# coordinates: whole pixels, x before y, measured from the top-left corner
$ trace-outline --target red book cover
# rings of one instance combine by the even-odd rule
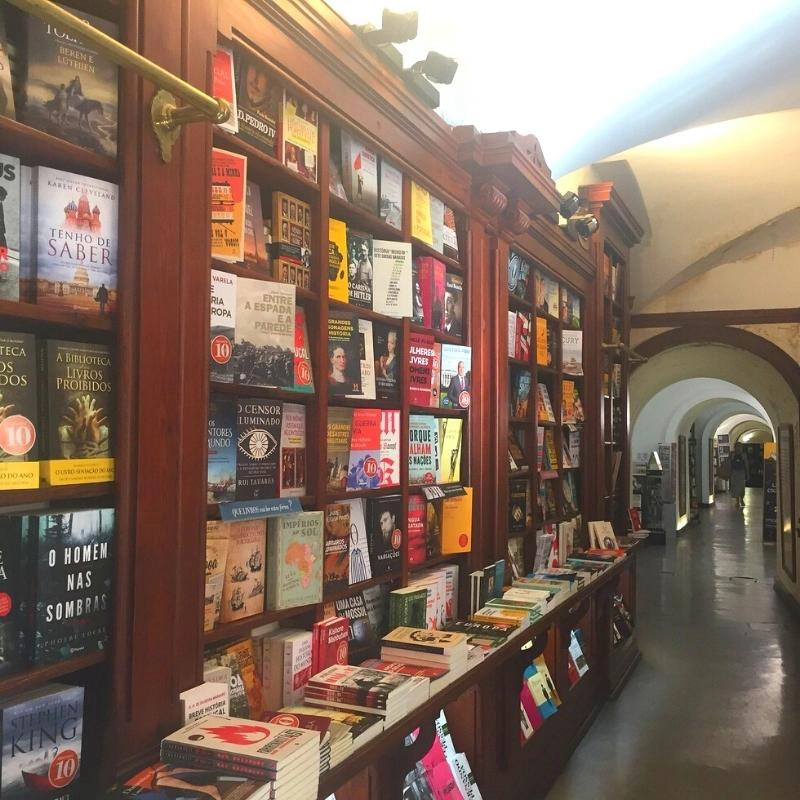
[[[433,336],[428,334],[411,333],[409,345],[410,367],[409,398],[411,405],[428,406],[432,405],[431,392],[433,365],[435,354],[435,342]]]
[[[444,330],[444,310],[446,279],[446,268],[444,263],[432,258],[432,288],[431,311],[431,327],[435,330]]]
[[[419,294],[421,299],[422,311],[422,323],[425,327],[432,328],[433,269],[433,259],[429,257],[419,257],[416,259],[417,267],[417,279],[419,286]]]
[[[438,408],[440,404],[440,385],[441,359],[442,347],[441,343],[434,343],[434,354],[432,362],[431,379],[430,406]]]
[[[346,617],[335,617],[313,624],[314,648],[312,656],[312,674],[315,675],[330,666],[337,664],[343,665],[348,663],[349,651],[349,623]]]
[[[426,502],[424,496],[420,494],[409,495],[407,517],[408,543],[408,564],[412,566],[423,563],[426,558]]]
[[[431,680],[435,680],[447,674],[450,670],[444,667],[428,666],[423,666],[384,661],[377,659],[370,659],[361,663],[360,666],[387,672],[393,672],[412,677],[426,677]]]
[[[261,720],[265,722],[285,727],[298,728],[319,732],[322,741],[330,726],[331,718],[314,715],[299,714],[287,712],[265,711],[262,715]]]
[[[523,683],[520,695],[520,701],[534,729],[538,730],[543,723],[543,718],[528,687],[527,683]]]

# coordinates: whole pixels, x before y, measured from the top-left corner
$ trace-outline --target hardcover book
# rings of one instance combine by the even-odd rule
[[[303,497],[306,493],[306,409],[304,405],[289,403],[284,403],[283,408],[281,428],[279,493],[281,497]]]
[[[379,488],[380,482],[379,466],[381,455],[381,419],[382,411],[378,409],[355,408],[352,413],[352,423],[350,445],[349,468],[346,485],[347,490],[358,490]]]
[[[348,584],[350,547],[349,543],[351,532],[350,504],[346,503],[335,503],[326,505],[324,516],[325,539],[324,544],[324,586],[325,590],[345,588]]]
[[[431,406],[431,391],[433,362],[435,354],[435,341],[432,335],[411,332],[410,336],[409,349],[410,366],[409,387],[409,401],[411,405],[424,406]]]
[[[409,483],[415,485],[435,483],[438,470],[438,425],[435,417],[426,415],[409,415],[409,446],[408,450],[409,466]]]
[[[243,259],[246,264],[255,269],[266,271],[268,260],[264,230],[260,187],[257,183],[247,180],[246,185],[246,196],[244,226]]]
[[[39,304],[77,311],[84,314],[104,316],[115,312],[117,303],[118,225],[118,186],[109,182],[44,167],[37,167],[35,182],[36,208],[36,297]]]
[[[219,620],[225,579],[229,541],[229,524],[218,520],[208,520],[206,527],[206,556],[204,606],[204,631],[211,631]]]
[[[381,157],[380,166],[380,194],[379,215],[382,220],[399,231],[402,227],[402,185],[403,179],[402,172],[385,159]]]
[[[264,386],[290,389],[294,388],[295,332],[295,287],[281,283],[240,277],[237,282],[236,332],[233,352],[237,382],[245,385]]]
[[[295,309],[295,339],[294,362],[294,391],[306,394],[313,394],[315,390],[312,365],[310,353],[310,344],[305,309],[301,306],[297,305]]]
[[[373,244],[374,281],[372,306],[374,311],[391,317],[400,318],[412,316],[412,253],[410,243],[374,239]]]
[[[350,453],[350,441],[352,424],[353,410],[348,408],[329,407],[327,415],[327,432],[326,436],[327,448],[327,462],[326,466],[328,477],[327,487],[329,491],[344,491],[349,473]]]
[[[365,146],[354,137],[346,130],[341,130],[341,158],[342,178],[349,201],[359,207],[374,215],[377,211],[378,205],[378,159],[376,153]]]
[[[261,613],[264,609],[266,526],[265,519],[228,523],[229,542],[220,618],[221,623],[225,624],[242,618]]]
[[[350,508],[349,564],[348,585],[353,585],[370,579],[374,576],[371,570],[366,521],[364,507],[365,502],[361,497],[350,501],[346,501]]]
[[[80,778],[83,724],[84,691],[82,687],[51,684],[5,700],[0,708],[2,716],[2,765],[0,769],[0,794],[4,800],[30,800],[35,797],[69,800],[78,798],[75,788]]]
[[[379,487],[399,486],[400,481],[400,442],[401,420],[399,410],[381,410],[380,415],[380,446],[379,469]]]
[[[3,14],[0,14],[0,115],[12,119],[16,119],[12,82],[5,23],[4,24]]]
[[[516,357],[527,362],[529,362],[531,341],[531,315],[521,312],[517,312],[516,319],[516,331],[515,335],[518,346],[516,352]]]
[[[271,241],[272,273],[274,280],[309,289],[312,253],[311,248],[311,208],[308,204],[291,195],[277,191],[272,193],[272,230]]]
[[[425,628],[426,624],[427,596],[427,590],[423,587],[410,586],[394,590],[389,593],[389,626],[391,630],[404,626],[412,628]]]
[[[28,665],[29,655],[27,638],[29,631],[26,621],[25,611],[30,601],[30,589],[31,579],[27,569],[24,548],[24,528],[25,516],[0,517],[0,595],[3,599],[2,614],[0,614],[0,677],[22,670]]]
[[[248,398],[237,400],[236,437],[236,500],[247,500],[279,497],[278,483],[279,474],[279,448],[282,420],[282,406],[279,402]]]
[[[454,418],[439,418],[438,422],[439,430],[439,472],[437,478],[438,483],[444,484],[461,482],[461,453],[463,420]]]
[[[550,363],[548,342],[549,340],[549,333],[546,319],[541,317],[536,317],[536,364],[542,366],[548,366]]]
[[[367,532],[369,544],[369,555],[373,576],[377,577],[399,571],[401,564],[402,531],[401,526],[402,497],[397,495],[369,499],[367,509]]]
[[[226,101],[230,107],[230,117],[226,122],[218,124],[220,129],[234,134],[238,132],[238,116],[235,75],[235,61],[233,52],[230,48],[218,46],[214,52],[212,60],[212,75],[213,95]]]
[[[343,617],[333,617],[314,623],[312,632],[313,640],[312,674],[314,675],[330,666],[337,664],[347,664],[349,651],[349,621]]]
[[[373,322],[373,331],[374,345],[376,394],[378,399],[389,400],[399,400],[399,380],[401,344],[400,330],[384,323]]]
[[[513,479],[509,481],[509,502],[508,529],[510,533],[517,533],[524,532],[526,528],[526,524],[529,484],[527,479]]]
[[[450,335],[460,337],[463,332],[463,280],[461,276],[446,272],[445,281],[444,314],[443,331]]]
[[[530,371],[516,366],[512,366],[510,371],[511,389],[511,406],[509,410],[512,417],[518,418],[525,418],[528,416],[531,382],[531,375]]]
[[[561,318],[565,325],[578,329],[581,327],[581,304],[580,297],[569,289],[565,288],[562,295],[561,308]]]
[[[445,408],[468,408],[471,400],[471,347],[458,345],[443,344],[440,383],[440,407]]]
[[[211,179],[211,256],[226,262],[240,262],[244,260],[244,250],[247,172],[247,160],[245,156],[217,148],[212,148]]]
[[[559,291],[559,286],[557,281],[544,274],[542,277],[543,291],[543,302],[539,310],[537,309],[538,313],[548,314],[553,317],[558,317],[560,312]]]
[[[312,675],[312,634],[308,631],[301,631],[284,639],[283,680],[282,702],[278,705],[292,705],[302,702],[304,693],[304,687]]]
[[[328,322],[328,378],[329,394],[336,396],[357,395],[362,397],[358,325],[358,320],[355,315],[345,312],[329,311]]]
[[[282,96],[281,91],[263,61],[243,49],[235,49],[235,72],[237,84],[237,104],[238,136],[244,141],[272,157],[276,157],[277,121],[278,111]]]
[[[118,83],[118,67],[92,43],[34,16],[27,16],[25,41],[26,67],[23,85],[17,95],[17,119],[25,124],[104,156],[115,158],[117,153]],[[84,12],[70,9],[72,13],[113,39],[119,39],[118,25]]]
[[[20,301],[20,228],[22,172],[20,162],[18,158],[0,153],[0,300]],[[0,96],[2,96],[3,66],[2,62],[3,54],[2,20],[0,20]],[[0,109],[0,116],[4,115]]]
[[[236,323],[237,293],[237,277],[220,270],[211,270],[210,297],[209,368],[209,379],[216,382],[233,383],[235,367],[233,358]]]
[[[348,302],[354,305],[369,309],[373,308],[373,238],[369,234],[352,230],[348,228],[347,233],[348,275]]]
[[[442,200],[432,194],[430,195],[432,235],[432,242],[431,246],[439,253],[443,253],[444,231],[444,204]]]
[[[270,519],[267,541],[267,609],[281,609],[322,602],[322,584],[324,548],[323,511],[314,511],[295,514],[284,514]]]
[[[40,341],[41,348],[39,369],[41,377],[39,399],[41,409],[42,437],[40,452],[43,479],[52,485],[101,482],[114,480],[112,423],[114,418],[114,372],[111,351],[107,345],[51,340]]]
[[[208,429],[207,488],[207,503],[229,502],[235,500],[236,490],[237,439],[236,434],[237,405],[235,400],[221,397],[212,396],[209,400]]]
[[[281,141],[282,159],[285,166],[311,181],[317,182],[318,126],[318,112],[310,107],[306,101],[289,91],[284,89],[281,110]]]
[[[348,287],[347,236],[347,228],[346,223],[330,217],[329,222],[328,278],[328,294],[330,299],[345,303],[349,302]]]
[[[361,394],[347,395],[354,398],[376,400],[375,362],[373,348],[373,321],[358,318],[358,336],[361,390]]]

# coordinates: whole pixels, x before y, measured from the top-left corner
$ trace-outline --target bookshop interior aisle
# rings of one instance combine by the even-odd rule
[[[701,522],[670,548],[649,547],[639,556],[639,612],[642,661],[618,700],[605,706],[546,800],[572,800],[576,798],[673,800],[680,798],[758,800],[796,798],[800,777],[797,747],[799,732],[797,675],[800,658],[800,625],[773,591],[774,550],[761,541],[761,489],[747,489],[745,512],[738,511],[730,497],[719,497],[714,507],[701,511]]]

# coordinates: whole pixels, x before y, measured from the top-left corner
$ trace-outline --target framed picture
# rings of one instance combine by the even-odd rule
[[[794,470],[793,427],[788,424],[780,424],[778,430],[779,526],[783,571],[794,581],[796,581],[796,548],[794,530]]]

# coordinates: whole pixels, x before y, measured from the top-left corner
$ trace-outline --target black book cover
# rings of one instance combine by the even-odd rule
[[[31,567],[35,574],[36,596],[34,624],[33,661],[39,666],[107,649],[112,595],[114,508],[77,511],[51,511],[47,513],[29,515],[27,536]]]
[[[279,497],[278,474],[282,412],[282,404],[278,402],[264,401],[249,398],[237,400],[236,451],[236,500],[266,499]]]
[[[347,229],[348,264],[348,297],[351,304],[372,310],[373,286],[373,238],[368,234]]]
[[[362,593],[358,592],[354,595],[336,600],[334,604],[336,616],[348,618],[349,627],[349,641],[351,651],[362,649],[373,643],[374,639],[374,633],[370,622],[366,604]]]
[[[7,475],[2,466],[14,462],[37,461],[40,453],[38,423],[36,355],[35,338],[33,334],[9,332],[0,332],[0,488],[16,488],[12,469]],[[34,488],[38,488],[38,476]]]
[[[400,355],[402,351],[400,329],[380,322],[373,322],[373,348],[375,363],[376,395],[378,399],[395,400],[399,399]]]
[[[30,591],[32,581],[27,566],[24,548],[24,516],[9,516],[0,518],[0,676],[7,675],[25,668],[29,661],[28,645],[29,641],[29,630],[25,617],[29,610],[32,597]]]
[[[373,578],[399,571],[401,567],[402,525],[401,513],[402,497],[394,495],[376,498],[368,500],[367,519],[367,535]]]
[[[510,533],[515,533],[524,532],[526,527],[526,515],[528,483],[527,479],[509,480],[509,507],[508,528]]]
[[[358,327],[358,320],[355,315],[344,312],[330,312],[328,319],[328,364],[327,371],[329,394],[337,396],[361,394],[360,353]]]
[[[272,157],[276,157],[277,117],[282,95],[281,89],[263,61],[237,48],[234,52],[238,127],[238,137]]]
[[[460,337],[463,330],[463,279],[458,275],[447,273],[445,283],[444,318],[443,331],[450,335]]]

